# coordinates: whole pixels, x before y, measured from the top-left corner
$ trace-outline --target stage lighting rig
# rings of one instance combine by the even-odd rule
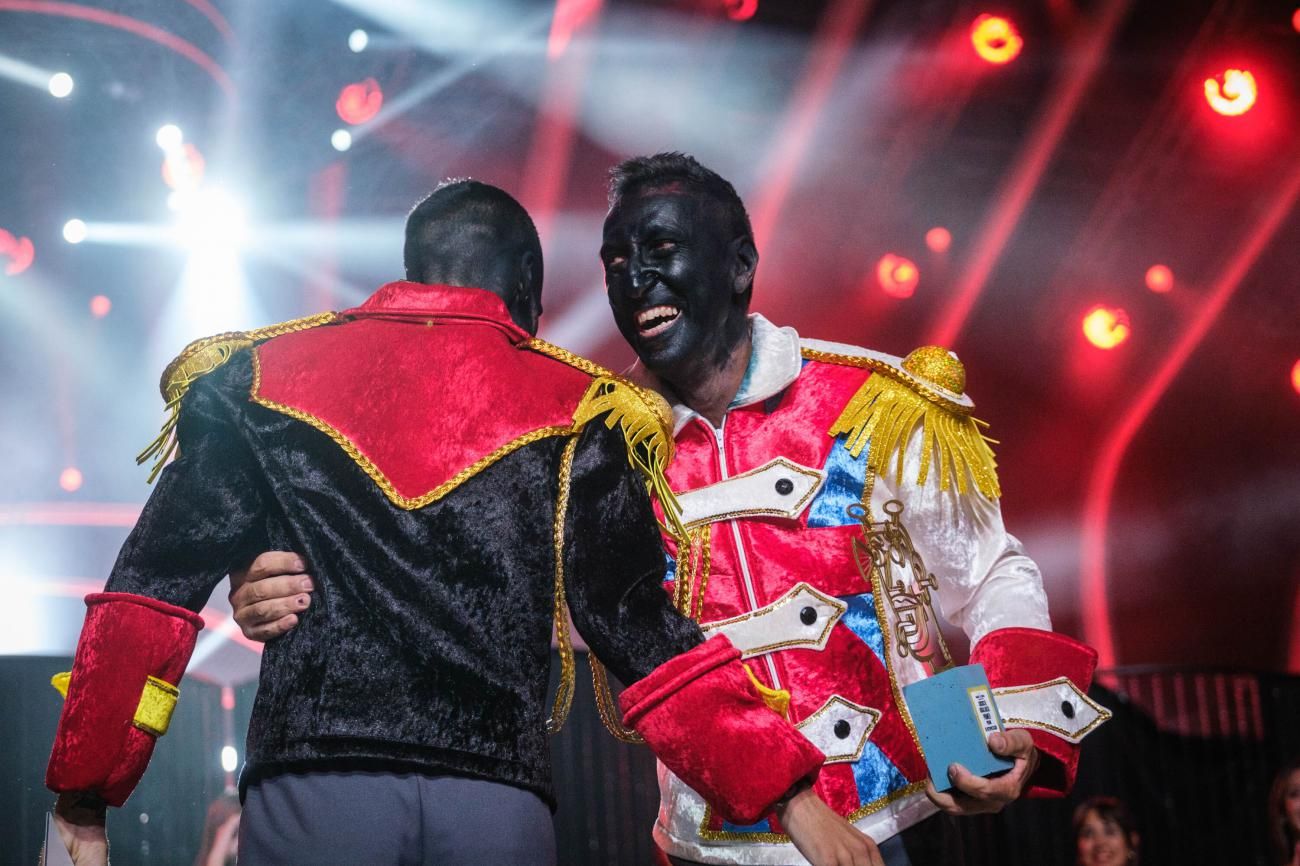
[[[1113,349],[1127,340],[1131,334],[1131,327],[1128,315],[1123,309],[1099,305],[1092,308],[1083,318],[1082,329],[1087,340],[1096,347],[1105,350]]]
[[[1013,22],[1004,17],[987,14],[979,15],[973,22],[970,35],[972,44],[977,54],[988,63],[996,65],[1004,65],[1015,59],[1023,49],[1023,40]]]
[[[1227,69],[1220,75],[1206,79],[1204,83],[1205,97],[1211,108],[1221,115],[1231,117],[1243,115],[1255,105],[1258,97],[1258,87],[1254,76],[1249,70],[1235,69]]]
[[[883,256],[878,262],[876,274],[880,287],[886,294],[896,298],[906,298],[911,297],[919,281],[919,270],[914,262],[904,257],[891,253]]]

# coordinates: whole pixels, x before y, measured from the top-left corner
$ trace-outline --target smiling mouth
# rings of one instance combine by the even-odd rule
[[[654,337],[667,331],[679,319],[681,312],[678,307],[667,305],[660,305],[637,312],[636,322],[640,337]]]

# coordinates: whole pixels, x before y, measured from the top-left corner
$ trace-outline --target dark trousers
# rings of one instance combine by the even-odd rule
[[[518,864],[522,866],[556,866],[556,853],[552,817],[546,804],[537,795],[509,785],[461,777],[368,771],[284,773],[263,779],[247,788],[240,828],[239,866],[333,866],[483,866],[487,864]]]

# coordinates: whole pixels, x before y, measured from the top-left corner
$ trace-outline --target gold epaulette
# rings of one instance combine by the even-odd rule
[[[677,540],[686,539],[686,531],[681,520],[681,508],[667,481],[666,470],[674,452],[672,409],[659,394],[637,385],[582,357],[539,339],[531,339],[523,346],[566,363],[594,377],[573,415],[574,431],[581,429],[591,420],[604,414],[606,427],[612,429],[617,425],[623,434],[630,462],[643,476],[651,493],[661,505],[669,533]]]
[[[158,385],[168,413],[159,435],[135,458],[138,465],[154,458],[155,462],[148,479],[151,484],[177,447],[176,431],[182,399],[196,380],[222,366],[238,352],[270,338],[331,323],[339,316],[331,311],[247,331],[227,332],[193,341],[165,367]]]
[[[908,440],[918,426],[923,429],[922,455],[916,484],[925,485],[936,449],[939,457],[938,476],[942,491],[955,487],[962,495],[968,491],[968,477],[988,499],[1000,496],[995,457],[989,443],[997,444],[981,432],[988,424],[972,417],[973,404],[965,394],[965,370],[957,356],[940,346],[922,346],[899,362],[886,356],[845,354],[803,348],[802,355],[810,360],[870,369],[873,373],[851,399],[827,433],[832,436],[844,436],[844,445],[855,458],[869,445],[867,465],[874,473],[884,473],[893,459],[896,484],[902,482],[904,454]]]

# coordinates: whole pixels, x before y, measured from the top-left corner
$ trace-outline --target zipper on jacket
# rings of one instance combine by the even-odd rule
[[[751,612],[759,607],[748,562],[738,524],[738,518],[729,520],[733,534],[742,578]],[[729,479],[729,473],[724,444],[724,431],[727,417],[724,413],[721,425],[714,430],[720,465],[721,480]],[[772,688],[780,690],[781,684],[771,652],[762,655],[772,680]]]

